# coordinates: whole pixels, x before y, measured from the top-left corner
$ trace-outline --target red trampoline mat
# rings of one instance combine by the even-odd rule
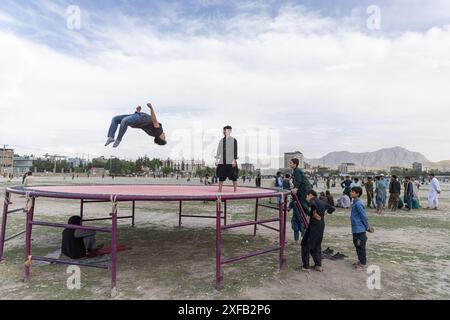
[[[238,187],[235,193],[232,186],[224,186],[221,193],[218,192],[218,186],[200,186],[178,185],[86,185],[84,186],[44,186],[24,188],[24,191],[38,192],[60,194],[85,195],[93,196],[97,195],[102,196],[110,195],[125,196],[150,197],[173,198],[180,197],[196,197],[200,198],[205,197],[215,197],[219,195],[226,197],[241,196],[254,196],[271,195],[275,196],[279,194],[279,191],[267,189],[262,189],[246,187]]]

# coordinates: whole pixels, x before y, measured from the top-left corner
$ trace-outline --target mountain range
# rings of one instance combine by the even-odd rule
[[[384,169],[394,166],[411,168],[414,162],[422,163],[424,168],[447,170],[450,170],[450,160],[443,161],[435,163],[430,161],[421,153],[408,150],[402,147],[397,146],[392,148],[386,148],[371,152],[358,153],[354,153],[346,151],[332,152],[318,159],[304,159],[307,163],[313,166],[321,166],[334,168],[343,163],[353,163],[358,166],[368,168],[373,168]]]

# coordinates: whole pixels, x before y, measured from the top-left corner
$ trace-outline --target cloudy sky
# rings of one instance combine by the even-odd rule
[[[146,155],[153,157],[196,157],[210,161],[224,125],[232,125],[241,145],[241,157],[256,163],[256,156],[273,155],[279,152],[301,150],[307,158],[319,157],[329,152],[343,150],[362,152],[400,145],[423,153],[432,161],[450,159],[450,0],[361,0],[249,1],[197,0],[179,1],[101,1],[0,0],[0,145],[6,144],[21,154],[55,153],[70,156],[116,156],[130,158]],[[129,129],[119,149],[103,148],[112,115],[133,113],[136,105],[148,102],[152,102],[167,134],[169,144],[160,148],[140,130]]]

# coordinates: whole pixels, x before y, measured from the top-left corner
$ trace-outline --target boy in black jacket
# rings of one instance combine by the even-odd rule
[[[310,190],[306,195],[306,199],[310,208],[310,220],[309,225],[303,237],[301,244],[301,253],[303,265],[301,270],[305,272],[310,272],[310,253],[312,256],[315,264],[314,269],[319,272],[323,271],[321,262],[322,258],[321,244],[325,227],[324,216],[326,212],[332,214],[335,210],[335,208],[317,198],[317,194],[314,190]]]

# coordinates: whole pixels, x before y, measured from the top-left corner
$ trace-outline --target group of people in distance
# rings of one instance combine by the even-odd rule
[[[369,176],[366,181],[359,182],[359,178],[352,179],[348,176],[340,183],[343,190],[343,195],[337,200],[337,207],[348,208],[351,206],[351,189],[356,186],[365,187],[367,198],[367,203],[366,207],[376,209],[377,214],[384,214],[386,207],[394,212],[398,209],[404,207],[407,211],[420,208],[420,203],[419,190],[422,184],[416,177],[405,176],[402,182],[397,175],[390,176],[389,180],[382,174],[374,178]],[[426,208],[437,210],[439,202],[439,195],[441,191],[439,180],[431,172],[428,196],[428,207]],[[400,197],[402,190],[403,183],[403,199]],[[389,198],[387,197],[389,192]]]

